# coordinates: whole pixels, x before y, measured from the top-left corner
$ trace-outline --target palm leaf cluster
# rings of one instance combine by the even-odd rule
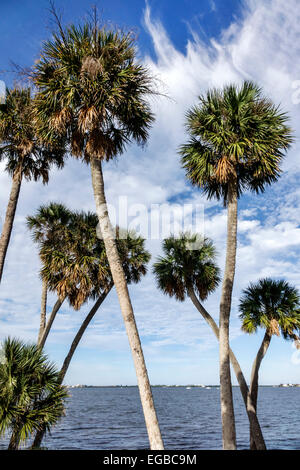
[[[171,236],[163,241],[163,250],[164,256],[159,257],[153,268],[158,287],[166,294],[170,296],[174,296],[177,300],[184,301],[188,293],[189,289],[193,289],[199,296],[201,300],[205,300],[209,294],[217,288],[220,280],[219,273],[219,269],[216,264],[216,252],[212,241],[207,238],[202,238],[196,234],[187,233],[182,233],[179,237]]]
[[[266,329],[270,335],[276,334],[277,335],[281,334],[286,339],[292,339],[298,341],[299,339],[296,333],[300,331],[300,296],[297,289],[284,280],[274,280],[267,278],[259,280],[257,283],[250,283],[249,287],[243,291],[239,306],[240,313],[240,317],[242,321],[242,330],[250,334],[256,332],[259,327]]]
[[[16,88],[6,91],[6,102],[0,105],[0,160],[6,160],[6,169],[11,176],[18,174],[28,180],[36,180],[41,179],[43,183],[47,183],[49,179],[49,171],[51,166],[55,165],[59,168],[63,167],[65,151],[63,140],[54,136],[51,145],[41,141],[35,128],[31,92],[30,88],[20,89]]]
[[[33,241],[41,245],[47,240],[54,238],[59,242],[60,234],[69,224],[71,216],[71,211],[66,208],[66,206],[60,203],[56,203],[50,202],[49,204],[40,206],[35,215],[27,217],[27,226],[32,232]]]
[[[49,430],[51,425],[55,424],[64,414],[64,403],[67,396],[66,389],[58,383],[58,373],[53,365],[48,360],[46,355],[35,345],[26,344],[18,340],[8,338],[3,343],[1,351],[0,374],[0,433],[2,434],[11,429],[17,434],[17,443],[26,440],[30,434],[44,427]]]
[[[145,247],[145,240],[133,230],[127,230],[117,227],[116,228],[116,238],[118,250],[124,271],[127,284],[135,283],[136,285],[147,272],[147,265],[151,258],[151,254]]]
[[[33,238],[40,246],[40,256],[42,263],[41,276],[47,283],[49,289],[57,293],[61,299],[67,297],[71,305],[77,310],[89,299],[96,299],[113,283],[103,241],[97,234],[98,218],[96,214],[88,212],[71,211],[61,204],[51,203],[49,205],[40,207],[35,216],[31,216],[27,218],[28,227],[33,231]],[[137,283],[147,270],[146,265],[150,259],[150,253],[144,248],[145,240],[132,232],[122,231],[118,227],[116,231],[118,248],[126,278],[128,283]]]
[[[280,165],[285,152],[292,142],[292,136],[290,128],[286,124],[287,116],[267,98],[263,97],[260,87],[246,80],[240,87],[233,85],[226,86],[221,90],[214,89],[199,97],[199,104],[190,109],[186,116],[186,128],[191,139],[179,149],[187,177],[194,184],[200,186],[208,198],[224,199],[226,204],[228,192],[228,185],[232,180],[236,181],[238,198],[247,189],[258,193],[263,191],[265,186],[276,181],[280,174]]]
[[[105,27],[99,27],[96,20],[80,26],[72,25],[64,29],[60,27],[51,40],[44,42],[42,54],[34,68],[33,79],[38,91],[35,98],[36,122],[42,136],[47,140],[52,140],[53,133],[67,136],[73,156],[82,157],[88,162],[91,156],[108,160],[123,152],[125,145],[133,139],[141,145],[147,140],[149,127],[154,119],[145,96],[154,93],[151,77],[148,70],[135,62],[136,51],[132,34],[109,30]]]
[[[103,242],[96,237],[96,228],[98,221],[97,216],[89,213],[85,214],[83,213],[75,212],[70,214],[70,218],[67,224],[61,226],[58,232],[58,239],[51,237],[44,242],[40,250],[40,256],[42,263],[41,276],[47,283],[49,289],[57,293],[62,300],[67,297],[71,305],[77,310],[89,298],[95,299],[108,284],[111,280],[109,268],[106,258]]]

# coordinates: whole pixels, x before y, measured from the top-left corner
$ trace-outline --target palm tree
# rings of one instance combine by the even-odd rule
[[[220,330],[219,352],[220,358],[220,385],[223,445],[223,449],[236,449],[236,438],[229,354],[229,329],[232,293],[235,272],[237,235],[238,201],[244,191],[263,192],[266,186],[276,181],[280,174],[280,164],[292,141],[291,131],[287,124],[287,115],[274,106],[272,102],[262,95],[262,90],[252,82],[246,81],[239,87],[232,85],[225,86],[223,90],[211,90],[199,97],[199,104],[188,111],[186,119],[186,127],[190,137],[189,142],[181,147],[182,164],[186,171],[187,178],[195,185],[199,186],[209,199],[215,197],[222,200],[227,208],[227,238],[226,259],[221,293],[219,326]]]
[[[21,89],[15,88],[6,92],[6,100],[4,104],[0,104],[0,161],[6,160],[6,169],[12,178],[12,185],[1,236],[0,241],[0,282],[1,282],[6,254],[10,239],[16,210],[22,181],[23,178],[36,181],[41,179],[44,184],[48,183],[50,167],[54,165],[60,168],[63,166],[63,159],[65,151],[62,141],[59,142],[53,135],[52,145],[43,143],[40,138],[38,138],[35,130],[32,112],[32,101],[30,88]]]
[[[57,225],[57,232],[59,236],[59,241],[53,236],[44,240],[40,248],[40,257],[42,262],[41,277],[47,283],[49,290],[57,294],[58,300],[67,298],[72,309],[79,310],[88,299],[97,300],[105,294],[104,299],[113,286],[113,281],[105,250],[103,240],[98,238],[97,233],[98,218],[96,214],[90,213],[69,211],[70,215],[68,223],[61,231]],[[144,249],[144,240],[133,232],[122,231],[118,227],[116,231],[118,252],[121,260],[127,283],[139,282],[141,275],[146,273],[145,263],[149,261],[151,255]],[[40,347],[44,346],[46,340],[56,315],[59,309],[54,307],[39,342]]]
[[[64,205],[57,203],[52,203],[40,207],[35,215],[27,217],[27,226],[32,232],[33,239],[39,246],[41,248],[45,242],[51,240],[52,244],[57,246],[62,241],[62,237],[70,222],[71,216],[71,212]],[[47,301],[48,285],[46,280],[42,279],[41,313],[40,318],[40,327],[38,337],[38,344],[40,344],[42,336],[46,328],[46,317]],[[51,313],[55,315],[62,304],[58,298],[58,303],[56,304],[56,308]]]
[[[16,339],[7,338],[3,343],[1,351],[0,374],[0,433],[4,434],[7,430],[12,430],[9,446],[9,450],[15,450],[19,448],[20,443],[26,440],[30,434],[42,428],[49,430],[64,414],[64,402],[68,394],[58,381],[58,373],[53,364],[49,363],[47,358],[42,352],[40,348],[35,345],[26,344]]]
[[[251,379],[249,393],[256,411],[257,408],[258,387],[259,371],[261,363],[267,352],[273,335],[280,336],[280,331],[284,339],[291,339],[295,341],[297,347],[299,347],[299,338],[297,334],[300,329],[300,296],[298,290],[290,285],[285,280],[274,280],[267,278],[259,280],[257,283],[250,283],[249,287],[244,290],[239,304],[240,316],[242,323],[242,330],[250,334],[255,333],[259,327],[265,329],[265,333],[262,342],[252,366]],[[255,443],[250,436],[250,444],[252,449],[256,448]]]
[[[216,252],[211,239],[203,238],[196,234],[184,233],[177,237],[172,236],[164,240],[163,245],[164,257],[159,257],[153,268],[158,287],[167,295],[174,297],[179,301],[184,301],[188,296],[204,319],[208,324],[219,341],[219,328],[214,320],[204,307],[202,303],[216,288],[220,282],[219,273],[219,269],[216,263]],[[253,406],[248,397],[248,387],[240,366],[232,350],[230,348],[230,359],[236,375],[246,408],[250,424],[252,435],[258,449],[263,450],[266,448],[259,423]]]
[[[52,202],[39,208],[34,216],[27,216],[27,225],[33,232],[33,240],[38,244],[40,257],[42,265],[41,274],[43,285],[47,285],[47,290],[57,293],[58,298],[54,306],[47,322],[44,314],[42,314],[38,340],[38,345],[43,348],[55,318],[64,300],[68,298],[70,305],[77,311],[88,298],[97,298],[102,286],[110,283],[111,277],[104,249],[103,241],[97,238],[96,231],[98,220],[95,214],[73,212],[62,204]]]
[[[51,202],[48,206],[43,206],[38,209],[36,216],[27,217],[28,226],[34,229],[34,239],[39,243],[39,252],[42,264],[41,277],[49,290],[57,293],[58,299],[53,308],[49,318],[39,337],[38,345],[42,350],[44,346],[54,321],[63,301],[67,298],[70,304],[75,310],[79,310],[82,305],[90,299],[97,300],[81,326],[73,342],[59,375],[59,383],[62,383],[63,379],[76,348],[85,330],[113,286],[107,261],[105,256],[103,240],[98,240],[96,233],[96,227],[98,222],[97,215],[73,212],[63,205]],[[32,448],[39,448],[46,431],[45,427],[38,430],[33,441]]]
[[[133,35],[98,26],[96,15],[94,21],[78,26],[72,25],[64,29],[58,20],[58,31],[54,34],[52,39],[44,43],[40,59],[34,68],[33,78],[38,90],[35,102],[36,118],[39,124],[41,134],[51,139],[53,131],[69,138],[73,155],[82,158],[90,165],[96,210],[114,283],[116,288],[134,362],[151,449],[162,449],[163,445],[142,348],[126,281],[109,216],[107,207],[102,169],[102,162],[111,160],[124,151],[128,143],[144,144],[148,137],[148,131],[154,119],[146,97],[153,92],[152,83],[148,70],[135,61],[136,52]]]
[[[96,214],[90,213],[69,211],[70,217],[68,224],[63,230],[58,229],[60,240],[58,245],[56,238],[51,236],[45,239],[40,250],[40,255],[42,263],[41,276],[47,283],[49,290],[55,292],[59,298],[67,298],[71,307],[78,311],[87,300],[94,300],[98,306],[96,312],[113,286],[113,281],[105,250],[103,240],[98,238],[97,233],[98,218]],[[118,228],[116,230],[118,252],[121,260],[127,283],[138,283],[143,275],[147,272],[146,265],[150,259],[150,254],[145,248],[143,239],[131,231],[123,231]],[[39,344],[43,348],[55,316],[52,312]]]
[[[97,231],[98,219],[96,214],[77,212],[71,214],[71,222],[64,232],[60,231],[61,243],[59,249],[53,237],[45,241],[41,253],[43,264],[42,274],[47,280],[47,284],[51,290],[56,290],[58,295],[66,295],[71,306],[77,311],[85,302],[91,299],[96,301],[80,327],[71,345],[60,372],[59,381],[62,383],[74,353],[85,331],[105,299],[113,287],[113,282],[105,252],[103,240],[97,238]],[[120,233],[120,229],[117,229],[117,238],[118,249],[128,284],[133,283],[138,283],[147,270],[146,264],[150,261],[150,255],[144,246],[145,240],[138,236],[133,232]],[[37,433],[32,447],[39,448],[44,434],[43,429]],[[50,326],[48,321],[46,332],[42,335],[39,346],[43,347],[54,319],[54,317]]]

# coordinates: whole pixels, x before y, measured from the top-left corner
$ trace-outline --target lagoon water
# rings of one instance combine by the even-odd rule
[[[118,449],[148,449],[148,441],[137,387],[102,387],[97,388],[81,388],[71,389],[67,405],[67,414],[45,439],[43,445],[49,449],[68,449],[72,450],[79,449],[109,450]],[[209,389],[196,387],[188,389],[184,387],[153,387],[153,393],[166,449],[222,449],[219,398],[219,388],[213,387]],[[259,394],[259,417],[268,449],[300,449],[300,388],[260,387]],[[247,449],[249,440],[248,421],[240,393],[239,388],[234,387],[235,412],[236,417],[238,449]],[[0,440],[0,449],[7,448],[7,440]]]

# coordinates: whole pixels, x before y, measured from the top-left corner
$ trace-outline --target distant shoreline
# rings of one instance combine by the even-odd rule
[[[71,389],[84,388],[138,388],[138,385],[83,385],[66,385],[66,387]],[[212,388],[219,388],[219,385],[196,385],[188,384],[186,385],[152,385],[151,388],[205,388],[203,389]],[[300,384],[279,384],[275,385],[260,385],[260,387],[291,388],[300,388]],[[233,385],[233,387],[239,388],[239,385]]]

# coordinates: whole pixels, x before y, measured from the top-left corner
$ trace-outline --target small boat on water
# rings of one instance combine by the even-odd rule
[[[186,387],[187,390],[191,389],[191,387]]]

